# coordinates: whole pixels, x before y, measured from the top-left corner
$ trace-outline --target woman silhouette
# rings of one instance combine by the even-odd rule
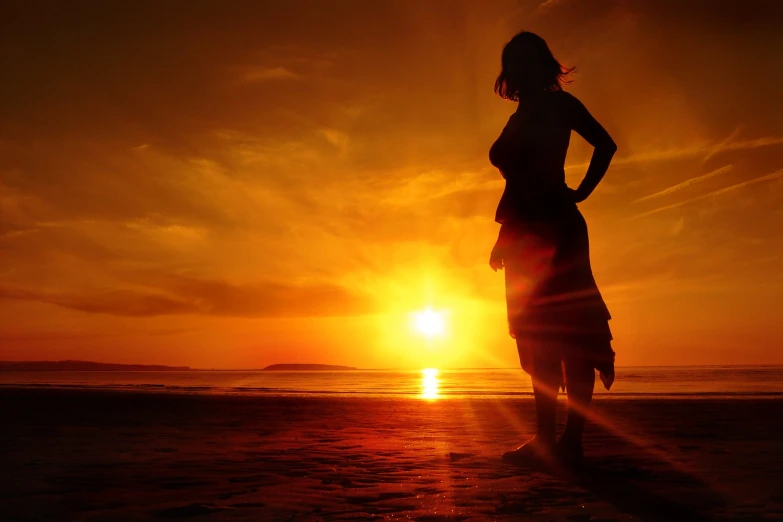
[[[614,380],[614,353],[611,347],[610,315],[595,282],[590,265],[587,226],[577,206],[591,194],[606,172],[617,147],[612,138],[575,97],[562,90],[562,83],[572,70],[563,68],[553,55],[543,39],[531,32],[521,32],[502,49],[502,71],[495,82],[495,92],[503,98],[519,103],[517,109],[490,150],[490,160],[507,182],[497,209],[495,220],[501,224],[499,235],[490,257],[490,266],[495,270],[505,268],[507,306],[510,335],[516,340],[522,369],[532,377],[538,424],[536,437],[517,449],[504,453],[504,459],[512,460],[555,456],[570,464],[581,459],[583,427],[592,398],[596,368],[607,390]],[[575,191],[565,184],[564,165],[572,129],[595,148],[584,179]],[[559,441],[555,444],[555,415],[558,390],[562,387],[567,390],[568,412],[566,427]]]

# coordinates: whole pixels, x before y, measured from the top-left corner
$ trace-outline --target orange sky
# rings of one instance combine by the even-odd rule
[[[487,151],[514,107],[491,93],[503,43],[522,28],[541,33],[562,63],[579,67],[569,88],[611,132],[620,149],[604,181],[582,209],[589,223],[595,275],[613,314],[618,364],[728,364],[783,363],[781,311],[783,235],[783,75],[776,61],[783,51],[783,3],[729,2],[426,1],[390,2],[169,2],[5,3],[0,14],[0,359],[80,359],[222,368],[258,367],[278,362],[315,362],[371,367],[516,366],[516,350],[506,332],[503,278],[486,265],[498,226],[492,222],[503,179],[488,164]],[[447,311],[446,336],[429,342],[411,330],[409,312],[427,307]],[[567,179],[575,187],[586,167],[589,149],[576,138],[569,154]]]

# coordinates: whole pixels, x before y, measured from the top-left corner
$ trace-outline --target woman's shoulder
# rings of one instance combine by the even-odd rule
[[[552,93],[554,98],[560,103],[568,106],[581,105],[581,103],[577,97],[570,93],[566,91],[561,89]]]
[[[569,122],[573,122],[582,118],[586,110],[582,102],[574,95],[564,90],[560,90],[553,93],[558,101],[557,105],[558,105],[560,111]]]

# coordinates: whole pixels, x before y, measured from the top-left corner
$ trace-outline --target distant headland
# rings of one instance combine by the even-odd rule
[[[116,371],[187,371],[192,369],[186,366],[173,366],[153,365],[131,364],[113,364],[88,361],[68,360],[62,361],[0,361],[0,371]]]
[[[358,369],[354,367],[336,365],[316,364],[274,364],[263,368],[263,371],[288,371],[295,370],[318,371],[354,370]]]

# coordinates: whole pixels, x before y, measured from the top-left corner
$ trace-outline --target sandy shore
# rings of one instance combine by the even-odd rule
[[[586,437],[587,464],[579,476],[556,470],[517,468],[504,464],[498,455],[534,433],[533,403],[529,400],[308,399],[6,389],[0,391],[3,425],[0,429],[0,467],[4,478],[0,496],[1,520],[114,520],[180,519],[237,520],[592,520],[742,520],[783,519],[783,400],[600,400],[596,407],[601,425],[593,423]]]

